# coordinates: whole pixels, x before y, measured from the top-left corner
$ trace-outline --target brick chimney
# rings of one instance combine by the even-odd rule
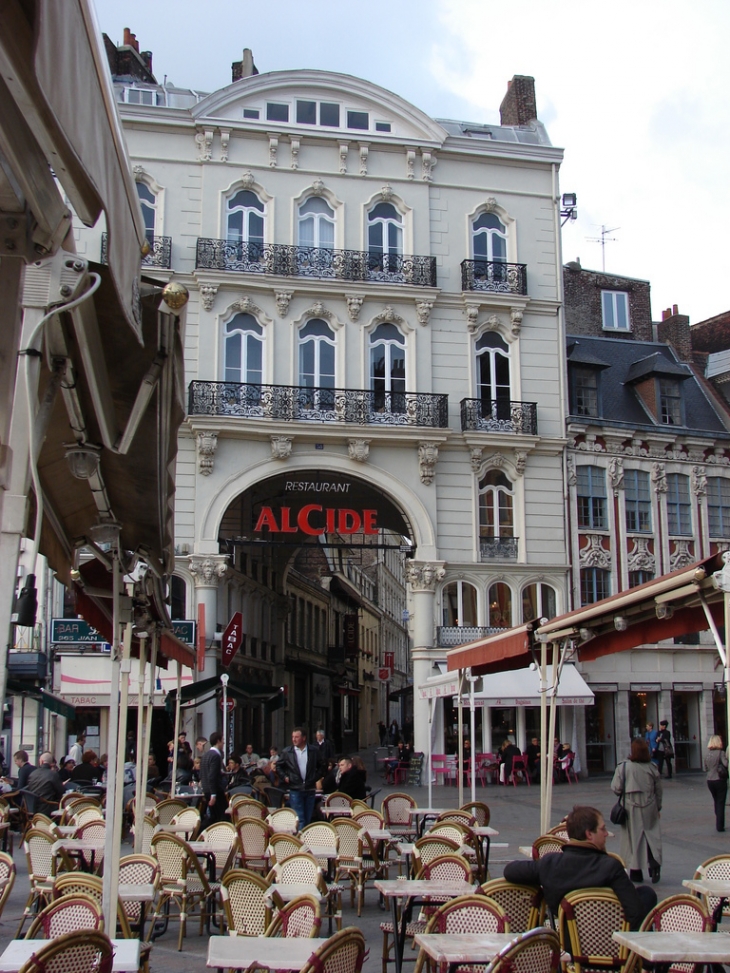
[[[130,31],[130,29],[125,27],[123,34],[123,46],[129,46],[139,53],[139,44],[136,38],[136,35]]]
[[[682,362],[693,362],[692,347],[690,333],[689,316],[679,314],[677,305],[673,305],[672,308],[665,309],[662,313],[662,319],[658,324],[656,330],[658,341],[669,344],[673,347]]]
[[[259,74],[259,72],[255,65],[251,49],[245,48],[243,52],[242,60],[237,62],[232,62],[232,81],[235,82],[239,80]]]
[[[131,32],[129,28],[124,28],[123,43],[117,47],[106,34],[102,34],[103,40],[112,78],[116,80],[127,79],[157,84],[152,71],[152,51],[139,51],[139,43],[135,34]]]
[[[515,75],[512,80],[508,82],[507,92],[500,106],[500,112],[501,126],[524,126],[537,119],[534,78],[529,76]]]

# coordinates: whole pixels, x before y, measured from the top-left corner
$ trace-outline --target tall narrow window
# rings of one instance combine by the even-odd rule
[[[310,197],[299,207],[299,221],[298,230],[299,246],[306,247],[332,249],[334,245],[335,213],[323,197]]]
[[[142,182],[136,182],[137,193],[139,198],[145,227],[145,237],[152,247],[154,242],[156,223],[156,209],[157,203],[156,196],[146,184]]]
[[[605,469],[600,467],[584,466],[579,466],[576,471],[577,475],[577,488],[578,524],[579,528],[594,529],[607,529],[607,514]]]
[[[610,571],[596,567],[582,568],[580,574],[580,583],[581,605],[588,605],[607,597],[611,594],[610,586]]]
[[[225,324],[224,347],[224,377],[226,382],[243,383],[260,385],[262,381],[263,328],[250,314],[240,313]]]
[[[509,628],[512,624],[512,592],[508,585],[502,582],[498,582],[490,586],[488,594],[489,612],[488,623],[490,627],[501,628]]]
[[[313,391],[305,396],[305,408],[331,411],[334,406],[335,366],[335,335],[331,328],[323,319],[311,319],[299,332],[299,385]]]
[[[598,408],[598,373],[595,369],[573,366],[570,369],[573,403],[573,411],[576,416],[598,417],[599,413]]]
[[[511,418],[510,366],[509,349],[505,341],[495,332],[483,333],[476,344],[477,394],[481,404],[481,419],[487,423],[491,421],[498,423],[509,422]]]
[[[403,413],[405,409],[405,338],[394,324],[382,323],[376,327],[370,338],[370,381],[374,396],[374,410],[392,413]]]
[[[626,521],[627,530],[633,532],[651,532],[652,527],[650,479],[648,472],[633,469],[629,469],[624,472],[624,490]]]
[[[675,535],[688,535],[692,533],[690,496],[689,489],[689,476],[675,473],[667,475],[667,509],[669,533]]]
[[[472,222],[472,238],[473,256],[475,260],[479,260],[503,262],[506,260],[506,236],[505,227],[495,214],[487,212],[480,215]]]
[[[254,193],[248,190],[240,190],[227,201],[227,241],[245,246],[249,260],[260,260],[263,252],[264,234],[264,204]]]
[[[477,623],[477,592],[474,586],[467,582],[461,581],[454,581],[445,586],[442,595],[442,609],[443,627],[475,627]]]
[[[501,559],[511,559],[517,557],[517,540],[514,535],[513,485],[500,470],[490,470],[479,484],[479,520],[480,554],[482,560]]]
[[[663,424],[676,425],[682,425],[682,402],[680,382],[674,379],[660,378],[658,382],[659,386],[659,407],[660,419]]]
[[[615,291],[601,291],[603,328],[609,330],[628,331],[630,328],[628,298],[628,293]]]
[[[376,205],[368,214],[368,237],[369,269],[394,273],[398,271],[400,260],[403,250],[403,218],[394,205],[382,202]]]
[[[551,619],[557,615],[556,591],[550,586],[541,582],[524,587],[522,595],[522,622],[525,623],[543,618]]]
[[[707,484],[707,497],[709,532],[711,537],[726,539],[730,538],[730,479],[719,477],[708,477]]]

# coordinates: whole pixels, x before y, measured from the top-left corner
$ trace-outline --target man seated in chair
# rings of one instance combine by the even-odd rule
[[[49,814],[51,810],[57,807],[64,792],[64,787],[59,775],[53,766],[55,762],[53,754],[49,752],[44,752],[40,755],[38,767],[29,775],[26,789],[36,798],[34,811]]]
[[[542,886],[547,906],[556,918],[560,902],[566,894],[585,888],[610,887],[619,899],[631,929],[637,929],[657,900],[656,892],[648,886],[634,886],[619,860],[607,854],[605,849],[608,832],[602,814],[596,808],[576,805],[565,820],[569,841],[560,852],[548,854],[535,861],[512,861],[505,866],[504,877],[511,882],[524,885]]]

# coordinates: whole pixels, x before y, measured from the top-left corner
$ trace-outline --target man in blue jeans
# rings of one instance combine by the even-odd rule
[[[310,823],[314,809],[316,794],[316,781],[323,776],[324,770],[318,746],[307,743],[306,733],[298,726],[292,733],[292,745],[283,750],[277,765],[277,772],[280,779],[289,789],[289,803],[298,815],[300,829]]]

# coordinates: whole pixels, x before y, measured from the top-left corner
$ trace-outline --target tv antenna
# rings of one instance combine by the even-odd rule
[[[605,272],[606,268],[605,261],[605,246],[607,242],[615,242],[616,238],[607,235],[620,229],[620,227],[609,228],[605,225],[601,225],[600,237],[590,238],[586,238],[588,242],[593,242],[600,243],[602,250],[602,272]]]

